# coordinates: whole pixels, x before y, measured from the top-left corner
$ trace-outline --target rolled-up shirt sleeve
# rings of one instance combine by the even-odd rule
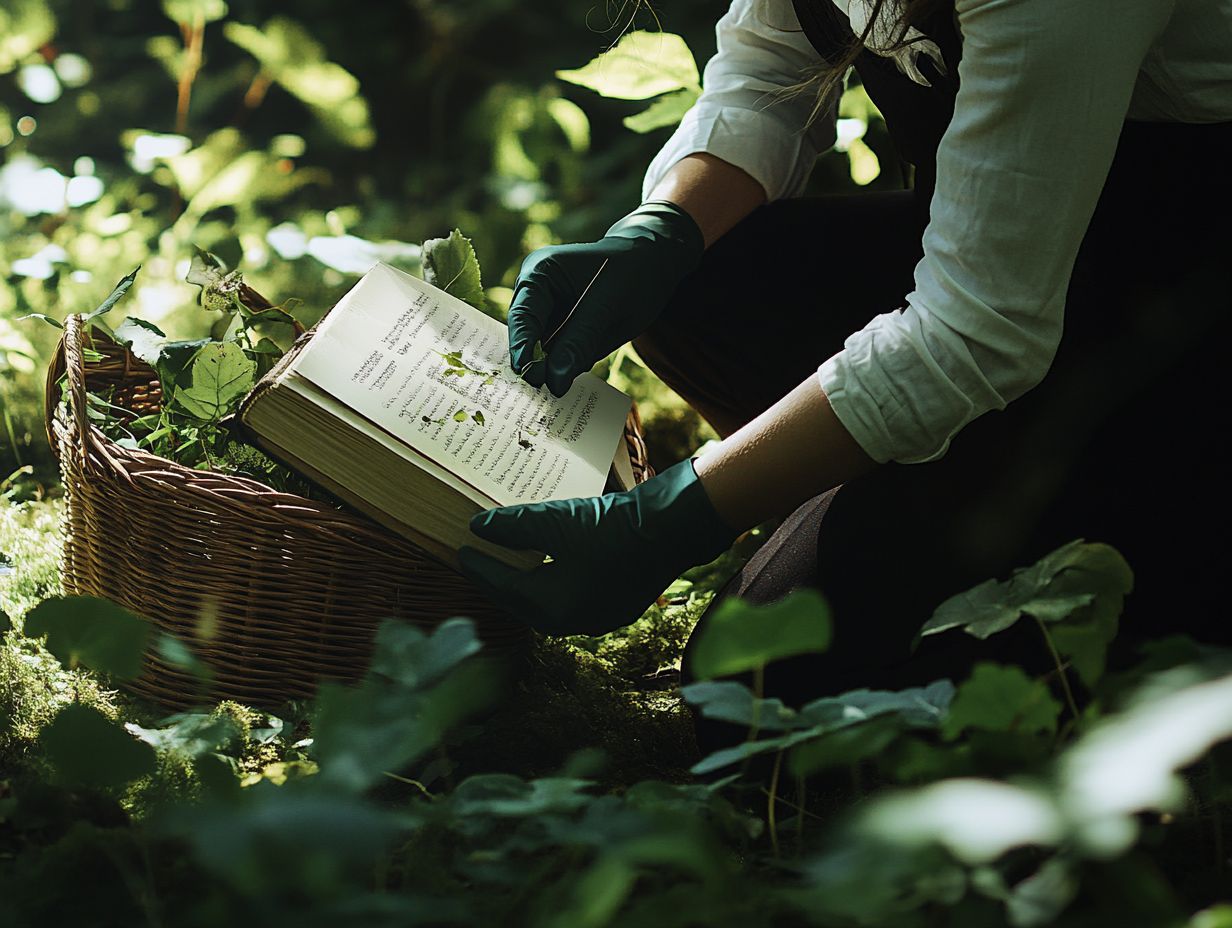
[[[968,422],[987,411],[1001,409],[1041,380],[1050,366],[1061,336],[1065,295],[1076,254],[1107,175],[1141,62],[1168,19],[1171,0],[1142,0],[1131,5],[1104,0],[958,0],[957,12],[963,39],[960,85],[953,119],[939,146],[936,189],[913,288],[901,310],[881,315],[846,340],[843,350],[820,365],[817,376],[836,415],[864,450],[877,461],[922,462],[943,456],[953,436]]]
[[[703,93],[648,168],[643,185],[643,198],[647,198],[664,174],[684,156],[704,151],[740,168],[760,183],[770,201],[800,194],[818,154],[834,145],[834,106],[827,106],[815,121],[809,122],[817,99],[810,91],[793,92],[820,60],[802,31],[790,0],[736,0],[716,27],[717,51],[703,70]]]

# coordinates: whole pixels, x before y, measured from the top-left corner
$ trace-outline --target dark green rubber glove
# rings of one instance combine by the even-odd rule
[[[644,332],[661,313],[680,281],[697,266],[704,251],[704,239],[695,221],[680,207],[667,201],[649,201],[613,225],[598,242],[544,247],[530,254],[522,264],[508,315],[511,367],[535,388],[546,384],[554,396],[564,396],[577,376],[621,345]],[[535,360],[535,344],[541,341],[545,357]]]
[[[501,607],[525,623],[549,634],[601,634],[634,621],[685,569],[711,561],[729,547],[738,535],[719,518],[696,474],[691,460],[685,460],[630,490],[597,497],[559,500],[497,508],[476,514],[469,523],[472,531],[483,539],[517,549],[534,549],[546,552],[554,560],[530,571],[518,570],[472,548],[464,546],[459,553],[463,573]]]

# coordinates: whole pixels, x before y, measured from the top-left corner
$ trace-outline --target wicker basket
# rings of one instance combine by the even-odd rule
[[[118,446],[87,420],[86,393],[113,390],[115,403],[140,414],[158,410],[162,392],[153,369],[71,315],[47,378],[47,424],[50,443],[59,460],[65,492],[63,586],[66,593],[106,597],[151,620],[156,627],[182,639],[213,671],[206,684],[150,651],[144,675],[129,685],[133,691],[168,707],[181,708],[209,699],[232,698],[251,705],[268,706],[311,695],[320,679],[353,679],[365,669],[376,625],[391,615],[428,627],[454,615],[472,616],[491,650],[513,649],[526,641],[526,630],[505,618],[462,577],[408,541],[361,514],[269,488],[256,480],[190,469],[158,456]],[[651,475],[636,407],[626,423],[625,435],[638,482]],[[61,403],[61,378],[67,376],[68,403]],[[102,356],[86,362],[87,345]]]

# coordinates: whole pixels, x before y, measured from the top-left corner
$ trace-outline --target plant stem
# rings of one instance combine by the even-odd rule
[[[180,73],[177,89],[176,134],[186,134],[192,87],[201,66],[205,25],[203,14],[198,13],[192,25],[182,22],[181,27],[185,43],[185,54],[184,63]]]
[[[1057,651],[1045,624],[1040,619],[1035,618],[1036,623],[1040,630],[1058,671],[1067,705],[1077,726],[1080,716],[1064,665]]]
[[[779,750],[776,754],[768,796],[768,807],[767,818],[773,853],[776,859],[780,857],[780,850],[777,832],[776,805],[777,801],[777,792],[783,755],[783,751]]]

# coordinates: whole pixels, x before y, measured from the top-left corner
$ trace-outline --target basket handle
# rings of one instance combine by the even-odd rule
[[[94,442],[87,414],[87,397],[83,343],[85,336],[85,325],[80,314],[71,314],[64,320],[64,330],[53,361],[48,371],[45,396],[45,410],[47,431],[50,445],[59,458],[64,452],[80,454],[83,466],[90,467]],[[58,446],[53,425],[60,398],[59,386],[62,376],[68,380],[68,407],[76,432],[75,448],[70,450]]]

